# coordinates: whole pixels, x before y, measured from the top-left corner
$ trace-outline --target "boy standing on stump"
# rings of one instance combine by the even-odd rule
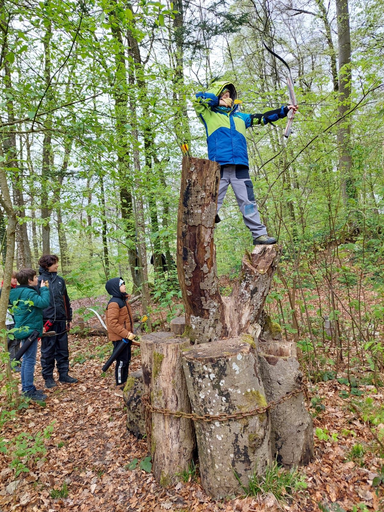
[[[128,377],[129,364],[131,359],[131,344],[140,345],[134,342],[135,336],[133,333],[133,320],[132,311],[129,303],[124,280],[121,277],[108,280],[105,286],[106,290],[112,297],[108,303],[106,311],[106,322],[109,339],[113,344],[115,350],[123,339],[129,340],[125,349],[116,360],[115,375],[116,386],[120,386],[123,389]]]
[[[287,116],[290,109],[296,112],[297,106],[292,105],[286,106],[260,114],[246,114],[238,111],[237,94],[235,86],[230,81],[215,82],[209,91],[197,93],[194,103],[194,108],[206,131],[208,150],[208,158],[219,163],[221,167],[221,175],[218,198],[217,215],[224,200],[229,185],[231,184],[246,226],[251,231],[254,245],[276,244],[277,240],[268,236],[266,227],[262,224],[255,199],[252,182],[249,175],[249,167],[246,138],[246,129],[256,125],[265,125]],[[216,222],[221,221],[216,214]]]

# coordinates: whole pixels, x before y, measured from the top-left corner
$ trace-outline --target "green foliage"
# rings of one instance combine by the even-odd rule
[[[181,472],[176,474],[182,481],[186,483],[192,481],[193,482],[197,481],[198,469],[198,468],[194,461],[192,460],[189,465],[188,470],[184,470]]]
[[[130,463],[125,466],[125,469],[129,470],[133,470],[137,468],[138,467],[148,473],[150,473],[152,469],[152,467],[151,456],[147,456],[140,461],[136,458],[133,459]]]
[[[242,485],[238,476],[236,476],[243,490],[247,496],[256,496],[260,494],[272,493],[279,502],[283,502],[292,497],[294,493],[307,488],[304,475],[300,474],[295,467],[288,471],[282,468],[275,461],[272,465],[267,467],[266,470],[265,475],[259,476],[255,473],[249,480],[249,484],[246,486]]]
[[[314,410],[314,416],[316,417],[317,415],[325,410],[325,407],[323,403],[322,404],[323,399],[322,398],[318,396],[315,396],[311,398],[311,406]]]
[[[46,451],[44,440],[50,437],[54,428],[54,422],[45,428],[43,432],[39,432],[35,435],[23,432],[17,435],[14,439],[10,440],[4,438],[0,438],[0,451],[10,456],[11,460],[10,466],[15,472],[16,478],[21,472],[30,472],[30,466],[34,465],[38,461],[45,455]]]
[[[52,489],[50,495],[52,499],[63,499],[67,498],[69,493],[68,490],[67,483],[65,482],[61,485],[63,486],[59,489]]]
[[[380,469],[379,475],[374,478],[372,484],[375,489],[377,496],[379,493],[379,488],[383,486],[384,486],[384,464]]]
[[[336,442],[338,439],[338,434],[336,433],[329,434],[329,433],[328,429],[322,429],[318,427],[317,426],[315,433],[319,440],[328,441],[332,441]]]
[[[361,444],[357,443],[352,446],[352,447],[347,455],[347,460],[352,461],[353,461],[359,465],[362,466],[364,465],[364,456],[366,451],[365,447]]]
[[[348,512],[338,504],[337,502],[329,504],[319,503],[318,505],[321,512]],[[355,505],[351,510],[351,512],[369,512],[369,510],[365,504],[361,503],[362,504]]]

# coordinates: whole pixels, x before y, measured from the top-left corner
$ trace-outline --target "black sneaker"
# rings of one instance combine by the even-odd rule
[[[31,391],[25,392],[23,393],[25,397],[35,401],[42,401],[46,400],[47,396],[40,390],[36,389]]]
[[[221,219],[218,214],[216,214],[215,219],[215,223],[217,224],[221,222]]]
[[[57,385],[53,377],[49,377],[45,379],[45,387],[49,389],[54,387],[57,386]]]
[[[75,383],[79,381],[77,379],[72,377],[67,374],[63,375],[60,375],[59,380],[62,383]]]
[[[277,239],[270,237],[267,235],[262,235],[258,237],[253,239],[253,244],[256,245],[270,245],[275,244],[277,243]]]

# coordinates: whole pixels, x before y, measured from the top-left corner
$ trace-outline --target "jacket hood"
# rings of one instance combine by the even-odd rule
[[[208,91],[206,92],[214,94],[215,96],[219,96],[223,90],[223,89],[228,88],[230,92],[230,97],[234,102],[237,98],[237,92],[234,84],[228,81],[215,81],[210,87]]]
[[[107,292],[114,297],[125,299],[127,295],[126,293],[121,293],[119,284],[120,280],[124,280],[123,279],[122,277],[118,277],[108,280],[105,286]]]

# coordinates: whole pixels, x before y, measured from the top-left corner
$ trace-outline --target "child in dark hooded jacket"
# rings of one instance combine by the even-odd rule
[[[128,377],[128,373],[131,356],[131,345],[136,336],[133,333],[133,320],[132,311],[129,303],[124,280],[120,277],[111,279],[106,283],[105,287],[107,291],[112,297],[109,302],[106,309],[106,321],[109,339],[113,344],[115,350],[123,338],[131,342],[126,343],[126,348],[120,355],[116,361],[115,374],[116,385],[123,387]],[[138,343],[133,344],[138,345]]]

